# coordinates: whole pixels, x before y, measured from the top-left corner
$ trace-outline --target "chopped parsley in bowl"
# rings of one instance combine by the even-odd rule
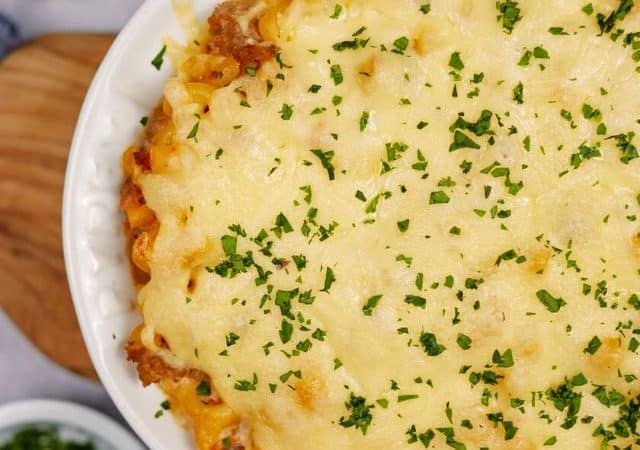
[[[30,400],[0,406],[0,450],[143,450],[144,448],[135,437],[113,420],[95,411],[80,405],[60,401],[40,400]]]
[[[96,448],[91,440],[84,439],[80,440],[72,439],[73,440],[65,439],[60,436],[60,430],[52,426],[27,426],[17,430],[10,439],[0,445],[0,450],[96,450]]]

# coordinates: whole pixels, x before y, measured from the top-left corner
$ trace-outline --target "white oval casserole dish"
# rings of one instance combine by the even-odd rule
[[[148,114],[160,100],[164,83],[172,71],[167,60],[159,73],[150,63],[161,47],[163,38],[168,35],[178,39],[184,36],[170,0],[146,0],[115,40],[95,76],[88,92],[78,120],[69,156],[63,196],[63,241],[67,275],[76,311],[86,345],[100,379],[126,420],[152,450],[180,449],[185,450],[195,448],[190,434],[174,423],[170,413],[154,418],[164,398],[156,387],[143,389],[133,366],[126,361],[124,346],[131,329],[142,320],[133,309],[135,295],[129,270],[123,233],[123,218],[119,210],[119,192],[122,181],[120,159],[123,152],[141,131],[140,119]],[[204,19],[211,13],[218,0],[193,0],[197,17]]]

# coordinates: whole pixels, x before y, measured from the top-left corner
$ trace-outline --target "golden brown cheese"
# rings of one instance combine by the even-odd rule
[[[640,31],[640,16],[633,2],[595,2],[589,9],[581,0],[508,2],[380,0],[296,1],[279,3],[262,25],[253,19],[268,5],[253,5],[240,28],[268,32],[280,53],[258,70],[221,59],[215,63],[222,86],[209,90],[199,85],[212,68],[200,66],[192,49],[170,48],[178,74],[166,84],[165,97],[175,131],[174,148],[159,168],[136,179],[160,225],[148,262],[151,278],[138,297],[144,317],[143,344],[175,367],[195,368],[209,375],[224,402],[244,420],[261,450],[316,449],[486,448],[495,449],[575,448],[626,447],[638,441],[640,306],[640,254],[637,243],[640,183],[635,134],[638,130],[640,85],[634,31]],[[158,333],[166,339],[170,352],[153,342]]]

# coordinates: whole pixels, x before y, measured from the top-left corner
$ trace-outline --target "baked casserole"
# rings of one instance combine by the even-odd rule
[[[197,22],[184,4],[178,5],[190,35],[185,45],[169,40],[152,64],[171,63],[176,72],[165,85],[163,101],[146,119],[142,138],[125,152],[122,197],[142,324],[133,331],[126,350],[144,385],[157,383],[167,395],[165,406],[194,431],[197,449],[317,450],[322,449],[640,449],[640,169],[636,134],[640,128],[640,9],[633,0],[478,1],[474,0],[232,0],[218,5],[205,24]]]

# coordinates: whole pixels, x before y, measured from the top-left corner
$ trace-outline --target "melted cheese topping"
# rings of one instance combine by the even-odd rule
[[[519,2],[519,17],[509,35],[494,1],[456,0],[432,3],[430,12],[417,1],[347,0],[336,10],[333,1],[295,1],[279,16],[279,59],[213,93],[208,114],[190,100],[180,73],[168,83],[165,92],[181,144],[162,173],[140,177],[143,192],[161,224],[150,265],[153,277],[139,295],[145,318],[144,343],[154,350],[153,335],[160,332],[172,350],[155,349],[174,364],[208,372],[225,402],[250,424],[255,444],[263,450],[359,449],[446,448],[536,449],[556,441],[556,448],[595,449],[609,432],[611,445],[630,445],[638,435],[617,433],[613,423],[633,432],[633,401],[640,392],[638,369],[640,266],[639,210],[640,177],[631,132],[638,130],[640,85],[632,45],[624,46],[625,34],[640,29],[640,12],[637,7],[601,37],[596,13],[608,15],[619,2],[599,2],[591,16],[582,11],[583,1]],[[619,27],[627,30],[615,41],[610,38]],[[449,151],[455,141],[468,147]]]

